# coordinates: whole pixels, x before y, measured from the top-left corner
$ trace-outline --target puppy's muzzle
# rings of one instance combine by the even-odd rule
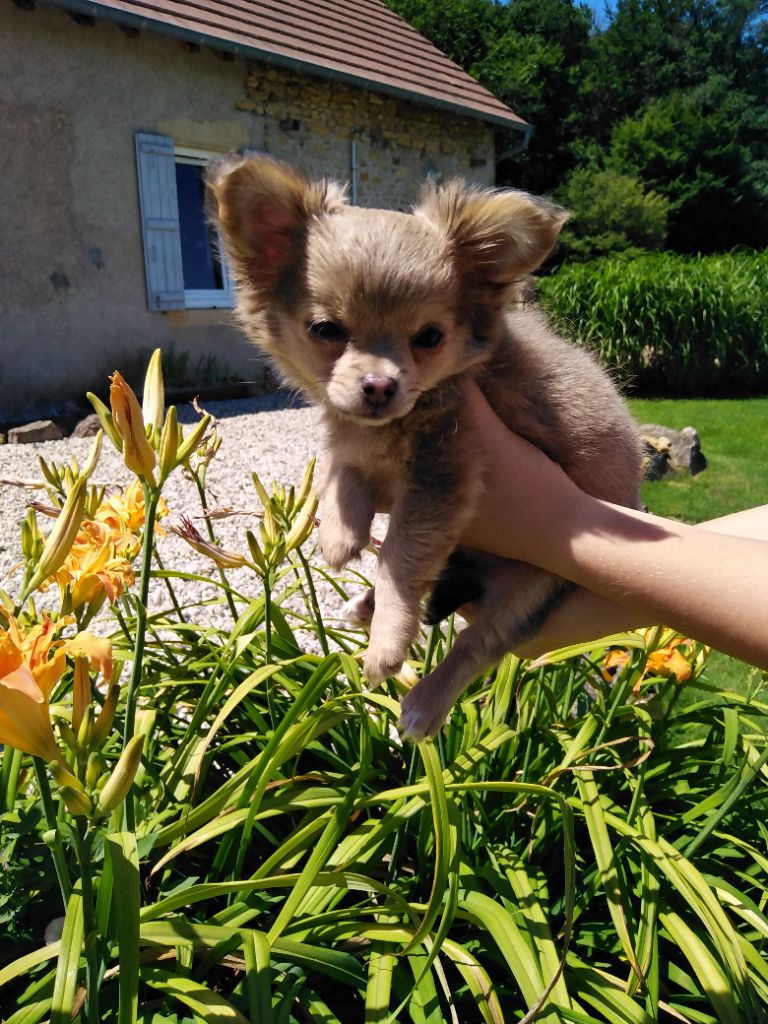
[[[360,380],[360,387],[365,401],[371,408],[380,408],[388,405],[398,390],[398,382],[394,377],[382,375],[368,374]]]

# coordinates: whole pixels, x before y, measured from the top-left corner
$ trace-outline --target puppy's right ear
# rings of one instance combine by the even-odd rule
[[[258,155],[221,162],[212,166],[207,175],[207,203],[210,216],[219,227],[225,248],[240,282],[251,284],[265,300],[284,273],[297,265],[303,257],[308,225],[312,218],[322,213],[333,213],[346,203],[343,189],[329,181],[310,182],[294,169],[267,156]]]

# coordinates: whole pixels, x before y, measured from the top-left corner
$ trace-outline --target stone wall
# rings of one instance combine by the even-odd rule
[[[358,205],[405,209],[416,199],[421,182],[429,175],[443,177],[461,176],[480,184],[494,184],[494,130],[485,123],[453,113],[336,82],[261,64],[250,64],[247,85],[248,99],[237,105],[253,114],[258,148],[300,165],[310,174],[327,174],[349,182],[355,177],[355,199]]]

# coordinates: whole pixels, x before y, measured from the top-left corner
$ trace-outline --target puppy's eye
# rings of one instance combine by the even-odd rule
[[[443,339],[443,334],[441,330],[434,325],[428,325],[416,334],[411,340],[411,345],[417,349],[427,350],[436,348]]]
[[[318,320],[310,322],[307,326],[307,331],[311,336],[320,340],[331,342],[340,342],[348,340],[348,332],[341,324],[331,321]]]

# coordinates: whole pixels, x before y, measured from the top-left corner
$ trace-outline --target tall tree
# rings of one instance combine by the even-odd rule
[[[509,4],[491,0],[386,0],[392,8],[535,128],[524,152],[518,132],[500,134],[498,174],[499,184],[510,184],[550,193],[574,163],[574,143],[580,132],[581,106],[580,93],[593,16],[586,5],[576,5],[570,0],[515,0]]]

